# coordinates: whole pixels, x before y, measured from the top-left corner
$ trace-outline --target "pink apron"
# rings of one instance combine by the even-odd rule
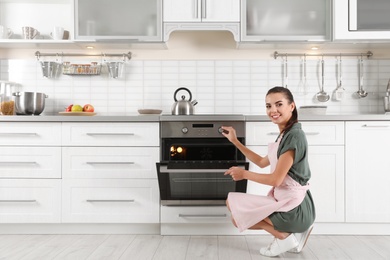
[[[234,192],[229,193],[228,200],[232,215],[237,225],[240,232],[241,232],[251,227],[275,212],[286,212],[291,210],[301,204],[306,194],[306,192],[309,188],[309,185],[302,186],[288,175],[287,174],[281,185],[277,187],[272,187],[267,196],[263,196],[251,194]],[[278,159],[277,158],[277,151],[282,137],[280,137],[277,142],[271,143],[268,146],[268,158],[270,162],[271,172],[275,170]]]

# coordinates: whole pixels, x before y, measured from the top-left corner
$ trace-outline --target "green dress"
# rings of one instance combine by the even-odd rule
[[[311,176],[310,168],[308,162],[308,145],[307,140],[300,123],[295,123],[289,131],[284,134],[278,148],[277,155],[278,158],[287,151],[291,150],[295,150],[294,162],[288,173],[289,176],[302,185],[306,185]],[[309,189],[304,199],[300,205],[293,209],[287,212],[274,212],[269,217],[273,224],[275,229],[282,232],[295,233],[300,233],[305,231],[314,223],[315,217],[315,208],[312,196]]]

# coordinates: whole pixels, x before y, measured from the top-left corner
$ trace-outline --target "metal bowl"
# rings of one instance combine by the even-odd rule
[[[15,111],[17,115],[40,115],[43,111],[45,107],[45,98],[49,98],[47,97],[49,96],[43,93],[31,92],[16,92],[12,94],[15,96]]]

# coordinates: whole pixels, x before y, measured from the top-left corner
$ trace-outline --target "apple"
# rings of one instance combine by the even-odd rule
[[[83,107],[79,105],[73,105],[71,109],[71,112],[82,112],[83,111]]]
[[[71,112],[72,110],[72,108],[73,104],[72,104],[68,106],[65,111],[67,112]]]
[[[85,104],[83,108],[83,112],[94,112],[94,109],[93,105],[89,104]]]

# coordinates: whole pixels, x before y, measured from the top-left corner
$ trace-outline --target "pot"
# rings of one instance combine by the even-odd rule
[[[39,115],[43,112],[45,105],[45,98],[49,98],[47,97],[49,96],[43,93],[31,92],[15,92],[14,91],[13,96],[15,96],[15,110],[17,115]]]
[[[192,115],[194,112],[194,107],[198,102],[195,100],[192,101],[192,94],[189,89],[182,87],[180,88],[178,88],[174,93],[174,98],[175,102],[172,107],[172,115]],[[186,98],[183,94],[181,97],[181,100],[177,100],[176,96],[179,91],[180,91],[183,90],[187,91],[189,95],[189,99],[187,101]]]

